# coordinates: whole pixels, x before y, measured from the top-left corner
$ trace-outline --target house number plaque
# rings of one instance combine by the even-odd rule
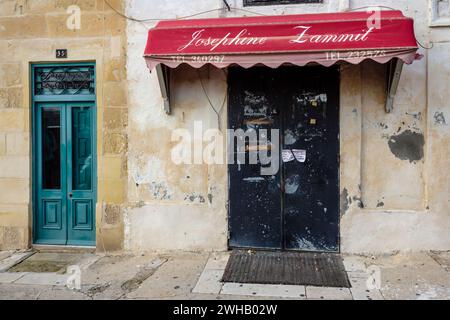
[[[67,49],[56,49],[56,58],[67,58]]]

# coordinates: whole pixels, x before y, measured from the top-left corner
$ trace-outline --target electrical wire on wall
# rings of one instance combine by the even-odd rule
[[[192,18],[201,15],[217,11],[223,10],[223,8],[218,8],[204,11],[189,15],[173,18],[150,18],[140,19],[128,16],[118,10],[110,4],[108,0],[104,0],[107,5],[114,11],[119,15],[128,20],[140,23],[151,22],[163,21],[168,20],[180,20]],[[228,11],[234,10],[261,16],[267,16],[261,13],[241,8],[233,7],[228,4],[227,0],[223,0],[224,5]],[[354,11],[365,10],[369,9],[380,8],[392,10],[399,10],[388,6],[382,6],[379,5],[375,6],[366,6],[354,8],[347,11]],[[417,40],[417,44],[424,49],[428,50],[433,48],[433,42],[430,47],[426,47]]]
[[[216,114],[217,120],[217,124],[218,130],[222,133],[223,133],[221,129],[221,113],[226,102],[227,94],[227,92],[225,92],[223,100],[221,106],[218,108],[215,107],[207,91],[202,79],[200,69],[197,69],[198,76],[201,86],[202,89],[206,97],[211,108],[214,112]],[[221,69],[219,70],[222,70],[226,79],[226,72]]]
[[[112,5],[110,4],[108,0],[104,0],[107,5],[115,12],[119,15],[128,20],[141,23],[148,22],[153,22],[171,20],[180,20],[192,18],[201,15],[209,13],[223,10],[223,8],[219,8],[202,11],[194,14],[172,18],[147,18],[141,19],[129,16],[121,12]],[[242,8],[232,7],[224,0],[224,3],[228,11],[234,10],[261,16],[267,16],[264,14],[248,10]]]

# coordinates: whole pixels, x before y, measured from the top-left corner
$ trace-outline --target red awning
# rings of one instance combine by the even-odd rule
[[[248,17],[161,21],[154,28],[149,30],[147,44],[144,55],[151,70],[160,63],[172,68],[185,63],[197,68],[209,63],[220,68],[235,64],[246,68],[259,64],[274,68],[286,63],[301,66],[311,63],[317,63],[325,66],[329,66],[339,61],[344,61],[356,64],[368,58],[384,64],[394,58],[398,58],[409,65],[415,60],[418,47],[414,33],[413,20],[404,16],[401,11],[380,11],[379,20],[375,21],[373,13],[359,12]]]

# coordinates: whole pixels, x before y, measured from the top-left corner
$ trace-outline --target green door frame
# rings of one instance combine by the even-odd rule
[[[65,244],[69,245],[92,246],[96,245],[96,218],[97,186],[98,181],[97,172],[97,110],[96,87],[96,66],[95,62],[87,62],[67,63],[30,63],[31,106],[32,156],[32,224],[33,228],[32,233],[32,237],[33,243],[37,243],[37,234],[38,222],[36,218],[36,214],[39,207],[37,203],[39,188],[37,161],[39,154],[37,148],[37,131],[41,127],[38,123],[38,119],[37,104],[44,103],[58,102],[64,104],[88,103],[92,105],[92,154],[93,158],[92,175],[92,225],[94,236],[94,241],[87,240],[71,241],[66,237]],[[81,94],[43,95],[36,95],[35,86],[35,78],[36,68],[43,67],[82,67],[93,66],[94,72],[93,78],[94,84],[94,93],[90,94]],[[63,243],[45,243],[50,244],[60,245]],[[72,215],[66,212],[67,219]],[[61,182],[67,185],[66,180]]]

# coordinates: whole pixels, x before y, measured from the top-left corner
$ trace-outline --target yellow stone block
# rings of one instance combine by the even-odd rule
[[[0,156],[2,156],[6,154],[6,134],[2,133],[0,133]]]
[[[0,11],[2,14],[2,16],[11,16],[17,14],[17,5],[16,1],[8,0],[10,1],[0,1]]]
[[[4,17],[0,18],[0,25],[2,26],[0,29],[0,39],[9,39],[16,38],[20,39],[25,38],[41,38],[47,36],[47,26],[46,21],[44,15],[21,15],[23,16],[9,17]]]
[[[97,233],[97,249],[100,251],[104,251],[108,252],[113,251],[119,251],[123,249],[124,235],[124,229],[122,224],[118,226],[113,228],[98,228]]]
[[[21,108],[22,106],[22,87],[12,87],[8,88],[0,88],[0,108]]]
[[[71,5],[76,5],[83,10],[96,10],[96,5],[95,0],[2,0],[0,3],[0,11],[4,16],[25,15],[30,15],[44,14],[56,12],[66,12],[67,8]]]
[[[127,41],[123,31],[122,34],[118,35],[117,34],[107,35],[108,38],[105,46],[104,55],[103,57],[106,59],[110,58],[111,59],[125,59],[127,54],[127,50],[126,45]],[[112,81],[116,81],[118,80],[114,80]]]
[[[29,228],[21,227],[0,227],[0,250],[28,249],[29,241]]]
[[[104,105],[107,107],[112,107],[117,106],[122,107],[127,105],[127,82],[108,82],[103,84],[103,89]]]
[[[125,56],[122,56],[122,58],[115,58],[108,60],[104,63],[104,81],[120,82],[121,81],[126,80],[126,61]]]
[[[123,214],[122,205],[112,204],[111,204],[106,203],[103,207],[101,222],[101,226],[102,228],[107,227],[111,228],[113,226],[117,226],[121,224],[123,224]]]
[[[126,152],[128,148],[127,134],[123,133],[111,132],[113,133],[106,133],[103,138],[104,138],[103,143],[103,153],[106,154],[121,154]]]
[[[127,126],[128,120],[128,110],[124,108],[105,108],[103,114],[103,122],[105,130],[109,132],[121,132],[125,130]]]
[[[6,136],[6,154],[9,155],[22,156],[26,156],[30,155],[30,134],[27,132],[22,132],[18,133],[7,133]]]
[[[30,198],[29,179],[2,178],[0,178],[0,203],[9,204],[26,204],[30,202]]]
[[[73,5],[77,5],[82,11],[95,10],[97,9],[95,0],[54,0],[54,8],[62,10],[61,9],[65,11],[69,6]]]
[[[28,156],[0,156],[0,178],[29,178],[30,174],[30,162]]]
[[[103,167],[100,169],[102,174],[102,178],[107,179],[116,179],[114,180],[120,179],[126,176],[126,158],[122,156],[106,156],[104,157],[103,158]]]
[[[105,21],[105,33],[108,35],[119,35],[124,34],[125,31],[126,33],[126,20],[124,19],[116,13],[110,13],[104,15]]]
[[[124,203],[126,195],[125,192],[125,180],[106,179],[98,181],[101,186],[99,189],[99,201],[103,201],[118,204]]]
[[[55,11],[55,0],[41,0],[37,1],[26,1],[26,5],[24,9],[24,12],[28,14],[44,14],[49,13]]]
[[[25,128],[25,114],[27,114],[24,109],[0,109],[0,132],[23,132]]]
[[[105,0],[96,0],[98,10],[108,10],[112,11],[113,10],[112,7],[120,12],[123,12],[124,4],[124,0],[108,0],[108,2],[110,5],[106,4]]]
[[[1,64],[0,65],[0,87],[4,87],[17,86],[21,84],[22,82],[21,64],[19,63],[3,63]]]
[[[30,222],[29,215],[29,209],[28,205],[18,204],[16,205],[0,204],[0,226],[9,226],[24,227],[28,227]]]

